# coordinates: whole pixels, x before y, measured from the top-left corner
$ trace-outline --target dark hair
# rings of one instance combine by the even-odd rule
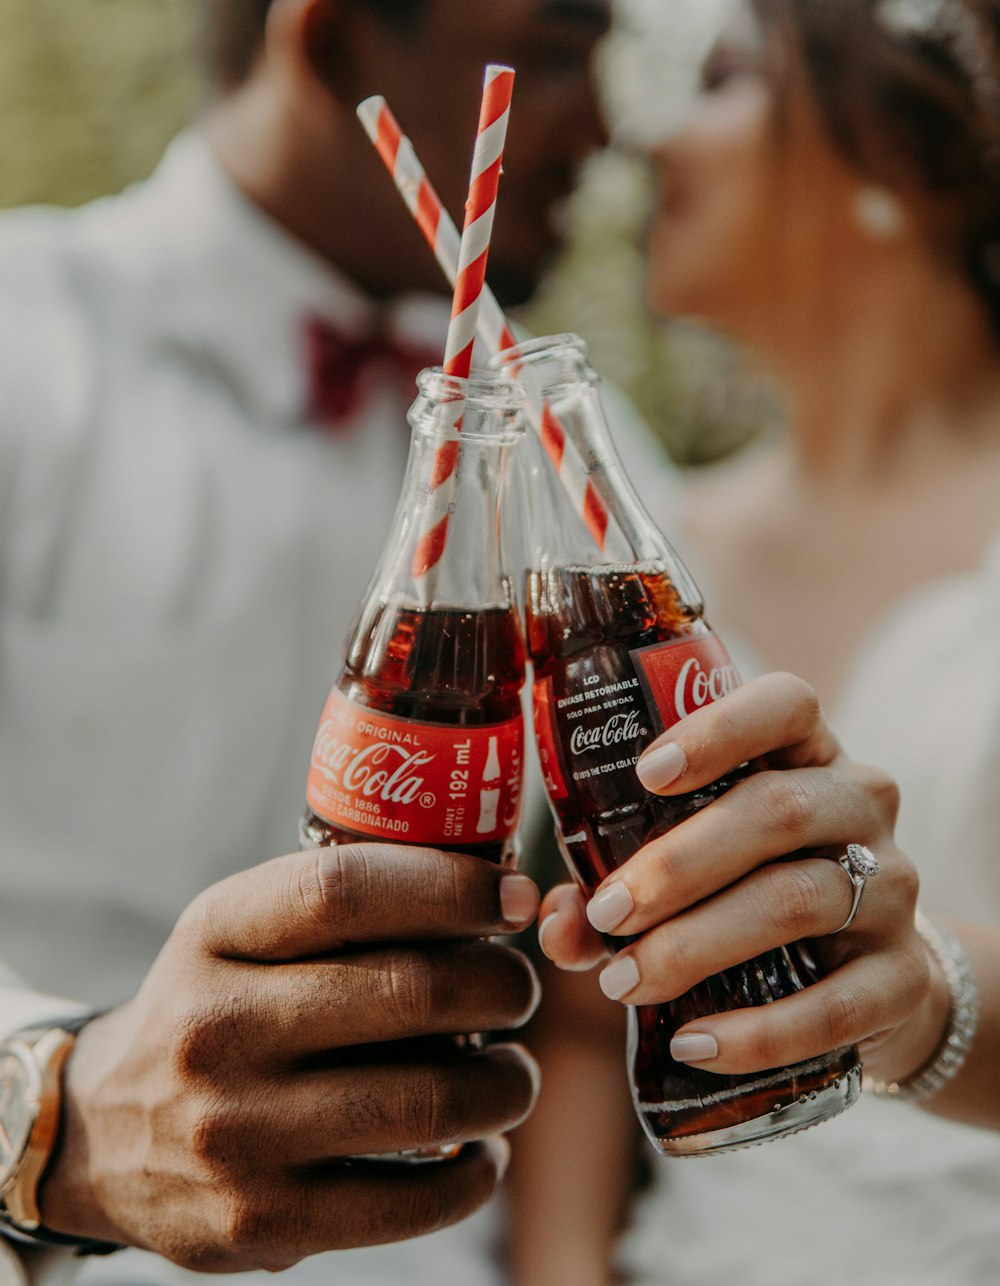
[[[949,223],[948,245],[988,306],[995,329],[1000,333],[1000,0],[946,0],[913,6],[894,0],[751,0],[770,47],[803,71],[831,138],[846,159],[861,172],[890,187],[915,189],[939,201]]]
[[[248,77],[262,48],[266,23],[272,0],[204,0],[205,48],[209,76],[214,89],[227,94],[239,87]],[[427,0],[349,0],[357,6],[365,8],[397,25],[413,25]]]

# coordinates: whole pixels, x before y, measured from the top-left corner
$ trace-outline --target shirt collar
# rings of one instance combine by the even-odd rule
[[[321,317],[349,337],[361,338],[383,328],[395,338],[443,347],[449,312],[446,299],[433,296],[407,296],[384,309],[252,203],[225,175],[201,130],[183,133],[170,146],[155,174],[122,201],[121,218],[110,221],[117,259],[131,257],[132,277],[142,278],[142,315],[169,342],[197,352],[201,360],[219,368],[255,417],[277,425],[301,424],[307,384],[302,326],[309,315]]]

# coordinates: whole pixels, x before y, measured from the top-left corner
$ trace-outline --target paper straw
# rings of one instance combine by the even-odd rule
[[[453,305],[443,364],[446,376],[466,381],[470,375],[499,188],[515,75],[512,69],[498,65],[487,66],[467,204],[465,225],[460,244]],[[415,579],[422,580],[440,561],[447,545],[451,507],[460,452],[458,440],[437,448],[427,504],[422,516],[411,569]],[[454,409],[456,428],[461,431],[463,402],[457,401]]]
[[[460,236],[417,156],[411,141],[402,131],[384,96],[374,96],[359,104],[357,114],[407,206],[431,248],[450,285],[456,285],[460,257]],[[528,421],[539,437],[556,474],[599,549],[604,548],[609,522],[609,511],[555,414],[544,402],[539,407],[534,400],[528,406]],[[492,290],[484,283],[480,296],[479,335],[486,348],[495,354],[516,346],[517,338]]]
[[[465,379],[470,375],[490,245],[496,210],[503,155],[509,121],[515,73],[509,68],[491,64],[487,69],[464,229],[461,242],[451,322],[446,345],[444,367],[446,374]]]

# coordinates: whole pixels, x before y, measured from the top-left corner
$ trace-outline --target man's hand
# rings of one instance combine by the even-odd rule
[[[393,1241],[422,1234],[463,1218],[489,1199],[506,1164],[506,1142],[491,1137],[520,1123],[534,1103],[537,1077],[533,1061],[516,1045],[462,1052],[449,1040],[419,1041],[412,1038],[511,1028],[526,1022],[537,1004],[537,980],[522,955],[483,938],[525,927],[535,918],[538,896],[531,882],[470,857],[374,844],[341,847],[282,858],[210,888],[188,908],[134,1000],[86,1026],[67,1067],[63,1143],[40,1192],[43,1219],[53,1230],[147,1248],[191,1269],[217,1272],[284,1268],[315,1252]],[[345,1162],[340,1158],[479,1139],[452,1161],[423,1165]]]

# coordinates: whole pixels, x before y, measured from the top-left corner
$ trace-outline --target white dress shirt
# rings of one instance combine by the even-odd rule
[[[0,1034],[89,1006],[110,1006],[132,995],[183,908],[205,886],[294,847],[312,739],[353,613],[389,530],[409,443],[405,415],[414,393],[389,367],[369,371],[362,402],[349,420],[333,429],[309,421],[303,324],[315,314],[358,336],[373,327],[375,306],[248,202],[223,176],[201,134],[176,140],[152,180],[76,212],[25,209],[0,218],[0,956],[38,992],[0,977]],[[430,1240],[409,1247],[336,1256],[336,1281],[415,1283],[426,1280],[474,1285],[492,1278],[477,1248],[463,1259],[462,1235],[446,1234],[451,1259]],[[183,1277],[161,1261],[126,1255],[88,1266],[86,1281],[159,1282]],[[390,330],[443,344],[448,305],[408,300],[392,311]],[[664,467],[634,429],[621,442],[633,471],[653,488]],[[293,1274],[295,1281],[328,1281],[332,1271],[324,1259]]]

